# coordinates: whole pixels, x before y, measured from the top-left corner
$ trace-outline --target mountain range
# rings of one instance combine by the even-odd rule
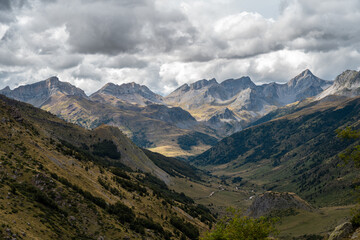
[[[148,87],[134,83],[128,83],[120,85],[109,83],[89,96],[80,89],[68,83],[60,81],[56,76],[43,81],[19,87],[13,90],[8,87],[1,89],[0,93],[12,98],[29,103],[48,111],[68,121],[90,129],[105,124],[116,126],[134,141],[137,145],[169,156],[186,157],[199,154],[214,145],[219,140],[250,125],[270,112],[287,105],[312,97],[319,99],[331,95],[357,95],[358,80],[356,71],[347,71],[338,77],[334,82],[323,80],[313,75],[310,70],[305,70],[285,84],[272,83],[260,85],[254,84],[249,77],[243,77],[236,79],[228,79],[218,84],[217,79],[201,80],[191,84],[185,84],[164,97],[152,92]],[[354,78],[352,83],[347,84],[350,77]]]
[[[138,146],[156,149],[164,149],[165,152],[173,152],[177,155],[188,155],[190,151],[183,150],[178,143],[180,137],[185,145],[188,138],[191,144],[198,146],[191,154],[199,153],[206,149],[212,144],[216,143],[219,138],[216,136],[215,131],[209,128],[205,125],[197,122],[189,113],[179,108],[172,108],[162,105],[149,103],[151,96],[157,96],[156,94],[151,95],[146,87],[135,84],[126,84],[119,86],[112,84],[108,84],[100,90],[90,96],[86,96],[83,91],[68,83],[62,82],[57,77],[53,77],[37,83],[19,87],[13,90],[4,89],[0,92],[9,97],[22,101],[27,102],[50,112],[70,122],[72,122],[89,129],[92,129],[104,124],[112,125],[117,127],[130,137]],[[130,101],[125,101],[127,95],[120,92],[127,92],[129,88],[138,93],[129,93],[127,98],[131,95],[139,104]],[[147,105],[140,105],[146,101]]]
[[[167,96],[164,101],[170,105],[178,105],[187,110],[197,112],[205,107],[211,108],[201,111],[203,115],[193,114],[200,120],[206,120],[213,117],[214,110],[212,108],[221,108],[226,107],[235,113],[241,119],[245,112],[257,115],[261,115],[265,112],[269,111],[275,107],[281,106],[310,97],[317,95],[332,84],[332,82],[320,79],[313,75],[310,70],[306,70],[285,84],[274,83],[259,85],[255,85],[248,76],[237,79],[229,79],[219,83],[215,79],[209,80],[201,80],[189,85],[187,84],[183,85]],[[248,118],[243,119],[248,121]]]
[[[82,239],[136,239],[146,235],[150,239],[198,239],[200,232],[209,229],[216,219],[208,208],[220,213],[226,206],[249,207],[253,196],[269,191],[277,191],[282,196],[294,195],[286,192],[294,192],[315,207],[326,207],[353,204],[356,199],[352,191],[360,185],[351,163],[339,168],[341,162],[337,155],[358,144],[360,140],[341,140],[336,135],[336,130],[350,126],[359,130],[360,119],[359,71],[346,71],[337,77],[333,83],[315,77],[307,70],[285,84],[274,83],[257,86],[247,77],[232,79],[219,83],[215,80],[203,80],[181,87],[165,97],[152,93],[147,87],[135,84],[114,85],[109,83],[89,97],[80,89],[55,77],[11,90],[7,87],[0,92],[28,104],[0,96],[0,230],[0,238],[19,236],[32,238],[41,235],[45,238]],[[317,209],[320,213],[300,213],[314,217],[334,219],[334,223],[322,222],[327,229],[341,219],[337,211],[328,215]],[[201,171],[186,162],[138,147],[171,153],[175,156],[189,156],[189,162],[206,170]],[[297,210],[287,212],[279,211],[270,214],[279,214],[298,225]],[[126,135],[135,140],[135,145]],[[196,203],[187,195],[196,198]],[[311,232],[326,234],[317,230]],[[235,129],[240,131],[230,134]],[[246,114],[252,117],[245,119]]]

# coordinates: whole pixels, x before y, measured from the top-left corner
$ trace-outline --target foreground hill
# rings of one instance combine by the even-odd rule
[[[154,164],[148,157],[116,128],[105,126],[90,131],[66,122],[47,112],[0,95],[0,238],[35,239],[141,239],[179,239],[185,237],[196,240],[200,231],[206,229],[215,219],[205,207],[195,205],[192,199],[182,194],[169,190],[166,184],[155,176],[169,182],[170,180],[168,173]]]
[[[291,113],[264,123],[246,129],[222,140],[214,147],[193,159],[194,164],[203,165],[207,169],[211,169],[215,173],[235,178],[243,185],[258,187],[268,190],[295,192],[306,200],[322,205],[347,203],[353,199],[348,186],[356,186],[350,166],[341,168],[337,165],[342,162],[336,156],[342,151],[353,144],[353,141],[343,141],[337,138],[335,130],[346,126],[359,127],[360,119],[360,97],[352,99],[334,99],[312,102],[295,110]]]

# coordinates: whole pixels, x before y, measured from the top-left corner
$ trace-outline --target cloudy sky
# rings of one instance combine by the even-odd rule
[[[101,87],[107,82],[121,83],[134,82],[144,84],[157,93],[166,94],[183,84],[214,77],[220,82],[228,78],[237,78],[245,75],[251,77],[254,82],[259,84],[272,81],[285,82],[307,68],[320,78],[332,80],[345,69],[360,69],[360,0],[354,0],[158,0],[0,0],[0,89],[8,85],[12,88],[42,80],[54,75],[83,89],[89,94]]]

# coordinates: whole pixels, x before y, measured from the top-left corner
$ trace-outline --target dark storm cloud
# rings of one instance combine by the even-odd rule
[[[102,64],[101,65],[102,67],[115,68],[144,68],[148,66],[148,63],[145,61],[137,58],[137,57],[130,55],[117,55],[119,56],[112,57],[107,60]]]
[[[72,8],[77,10],[66,9],[67,13],[67,19],[64,19],[69,36],[68,42],[74,51],[86,54],[94,54],[99,53],[103,54],[116,55],[119,53],[132,53],[152,50],[157,51],[169,51],[176,47],[183,46],[192,43],[196,31],[190,24],[185,16],[179,12],[173,11],[167,13],[158,10],[155,6],[153,1],[126,1],[107,1],[105,5],[103,2],[92,2],[82,6],[79,2],[75,2]]]
[[[0,2],[0,11],[6,11],[11,10],[11,3],[10,5],[11,1],[9,0],[3,0],[1,1]]]
[[[44,60],[48,62],[50,66],[56,70],[61,71],[68,69],[73,68],[77,66],[82,63],[83,59],[83,57],[79,55],[74,55],[68,54],[70,55],[62,55],[58,56],[55,58],[52,56],[47,56]]]
[[[27,0],[1,0],[0,3],[0,11],[11,11],[19,9],[25,6],[29,6]]]
[[[101,81],[101,80],[103,77],[100,71],[93,66],[89,64],[81,64],[77,69],[72,72],[72,76],[76,78],[85,79],[89,79],[97,81]]]
[[[14,21],[16,16],[16,11],[24,7],[24,6],[28,6],[28,4],[27,0],[1,0],[0,3],[0,23],[8,23]]]
[[[5,1],[0,1],[0,23],[7,23],[12,21],[14,17],[13,13],[12,15],[12,10],[10,2],[10,0],[3,0]]]
[[[0,48],[0,66],[5,66],[9,67],[14,66],[21,66],[23,67],[30,66],[31,62],[27,59],[22,58],[13,54],[9,49],[6,49]]]

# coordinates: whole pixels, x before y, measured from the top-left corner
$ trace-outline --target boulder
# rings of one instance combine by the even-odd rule
[[[247,213],[253,217],[258,217],[267,215],[274,211],[280,210],[295,209],[299,209],[308,211],[312,211],[314,209],[311,205],[294,193],[288,192],[276,192],[268,191],[266,192],[255,197],[255,198]]]
[[[328,240],[339,240],[349,236],[353,231],[354,230],[352,224],[350,222],[346,222],[336,227],[335,229],[330,235]]]

